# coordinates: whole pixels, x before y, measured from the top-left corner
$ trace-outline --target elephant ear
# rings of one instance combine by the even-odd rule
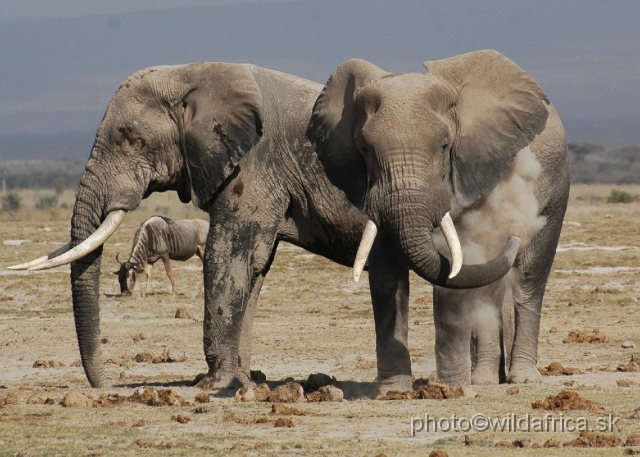
[[[505,56],[493,50],[485,50],[465,54],[442,60],[423,63],[429,73],[449,83],[457,93],[457,100],[451,110],[457,126],[457,133],[451,149],[453,186],[458,200],[462,206],[469,206],[497,183],[511,164],[519,151],[531,143],[535,137],[544,130],[549,112],[546,107],[549,103],[546,95],[533,78]]]
[[[353,126],[355,122],[354,108],[356,93],[359,89],[389,73],[364,60],[352,59],[342,64],[331,76],[316,101],[307,131],[307,137],[313,144],[331,182],[346,193],[348,199],[357,206],[362,205],[367,188],[367,178],[364,160],[356,148],[353,137]]]
[[[232,64],[210,63],[185,66],[181,70],[180,80],[188,90],[176,108],[183,153],[185,157],[191,183],[191,198],[196,206],[203,208],[224,182],[234,171],[239,162],[258,142],[262,135],[262,98],[255,79],[247,66]]]

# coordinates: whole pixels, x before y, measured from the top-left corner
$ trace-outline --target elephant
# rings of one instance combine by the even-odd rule
[[[105,386],[100,354],[99,281],[102,246],[127,214],[152,192],[175,190],[183,203],[190,201],[211,215],[203,263],[205,291],[203,343],[208,372],[197,384],[204,389],[221,389],[253,385],[250,375],[252,321],[260,289],[272,262],[279,241],[287,241],[343,265],[352,265],[368,218],[332,183],[327,173],[339,175],[350,172],[338,164],[332,171],[323,167],[306,135],[313,106],[323,86],[294,76],[248,64],[202,63],[173,66],[150,67],[128,77],[112,98],[96,134],[95,142],[77,193],[71,223],[71,244],[53,253],[14,268],[44,269],[70,262],[73,309],[82,363],[91,386]],[[441,286],[476,287],[494,282],[509,272],[518,248],[507,242],[501,253],[485,265],[456,265],[457,276],[449,281],[451,262],[441,255],[439,269],[429,279]],[[393,364],[390,351],[380,353],[386,367]],[[385,380],[388,373],[381,371],[379,378]]]
[[[555,107],[531,76],[506,57],[494,50],[483,50],[423,63],[428,73],[391,74],[366,61],[355,59],[345,62],[331,75],[314,107],[307,134],[325,168],[349,170],[341,175],[327,173],[332,182],[346,193],[348,199],[365,212],[379,232],[372,243],[369,258],[369,280],[376,325],[378,353],[392,353],[402,361],[388,367],[384,363],[394,357],[378,357],[378,369],[386,379],[403,378],[408,387],[411,373],[407,348],[406,317],[408,310],[408,269],[428,279],[438,267],[438,257],[421,246],[434,244],[446,252],[438,222],[449,211],[460,237],[464,261],[482,263],[499,251],[510,234],[522,240],[512,270],[499,281],[473,290],[446,289],[435,281],[433,295],[436,340],[435,352],[438,379],[453,385],[536,382],[542,379],[536,367],[541,305],[568,201],[569,187],[569,165],[564,129]],[[507,337],[510,329],[501,325],[502,308],[515,312],[515,322],[511,328],[512,342]],[[472,371],[471,343],[476,347]]]

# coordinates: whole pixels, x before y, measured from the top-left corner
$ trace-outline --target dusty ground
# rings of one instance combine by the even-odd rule
[[[540,335],[539,368],[558,361],[565,371],[575,367],[584,374],[545,377],[541,385],[518,385],[518,394],[507,394],[508,385],[475,388],[478,397],[443,400],[380,401],[354,398],[349,392],[366,390],[375,378],[374,330],[366,277],[354,285],[350,271],[290,245],[281,245],[262,291],[255,323],[252,368],[264,372],[272,385],[289,377],[302,382],[310,373],[323,372],[340,380],[349,400],[341,403],[295,403],[299,414],[271,415],[271,402],[238,403],[231,398],[213,398],[196,412],[195,396],[201,391],[189,385],[197,374],[206,371],[201,345],[202,299],[194,297],[201,282],[199,259],[173,264],[179,293],[170,296],[170,284],[160,264],[155,269],[150,297],[119,298],[115,275],[117,252],[128,253],[136,226],[148,216],[158,213],[178,218],[203,216],[198,211],[165,194],[151,196],[140,209],[128,215],[122,227],[105,246],[101,292],[101,308],[104,369],[113,387],[97,390],[89,388],[81,367],[70,366],[79,359],[71,309],[68,266],[40,273],[11,272],[4,267],[40,256],[67,242],[70,209],[22,210],[13,216],[0,213],[0,398],[17,398],[17,403],[0,407],[0,455],[333,455],[378,456],[427,455],[436,448],[453,455],[623,455],[627,438],[640,432],[640,419],[629,418],[640,405],[640,372],[618,372],[617,368],[640,354],[640,248],[639,239],[640,203],[606,204],[611,187],[573,187],[571,201],[545,299]],[[552,412],[554,417],[595,419],[613,414],[621,430],[606,435],[620,437],[616,448],[550,448],[546,449],[494,447],[499,441],[530,440],[529,445],[541,445],[551,438],[563,444],[577,439],[579,432],[467,432],[471,446],[465,446],[465,433],[419,432],[411,437],[411,418],[471,417],[478,412],[496,418],[513,414],[543,419],[547,411],[532,408],[532,403],[564,390],[573,391],[604,408],[589,411],[569,410]],[[412,276],[410,341],[415,377],[426,377],[435,369],[433,352],[434,338],[430,285]],[[58,404],[68,392],[79,391],[96,399],[102,394],[118,394],[130,397],[139,386],[176,390],[191,406],[148,406],[133,404],[93,408],[65,408]],[[135,355],[146,352],[158,357],[166,350],[185,353],[187,361],[172,363],[135,362]],[[585,332],[587,337],[605,342],[563,343],[572,331]],[[26,404],[33,394],[52,399],[55,404]],[[57,368],[33,368],[37,360],[59,362]],[[289,418],[294,427],[273,427],[279,417]],[[183,307],[192,317],[175,319],[176,309]],[[39,193],[24,194],[28,207]],[[640,195],[640,187],[628,187],[624,190]],[[60,201],[74,201],[69,191]],[[630,340],[637,348],[621,347]]]

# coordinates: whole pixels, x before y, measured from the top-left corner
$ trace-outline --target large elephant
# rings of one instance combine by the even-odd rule
[[[305,134],[315,100],[323,86],[303,79],[251,65],[216,63],[204,63],[170,67],[154,67],[132,74],[113,96],[97,132],[94,146],[76,196],[71,225],[71,251],[54,253],[25,265],[37,270],[71,262],[71,279],[74,317],[83,366],[92,386],[104,386],[99,335],[99,280],[102,245],[128,212],[136,208],[143,198],[156,191],[176,190],[184,203],[190,200],[210,214],[210,226],[204,259],[205,302],[203,340],[209,371],[199,386],[209,388],[225,388],[239,384],[250,385],[251,328],[255,306],[263,280],[270,266],[279,240],[288,241],[344,265],[352,265],[367,218],[329,179]],[[454,281],[456,286],[473,287],[491,283],[508,272],[516,253],[510,243],[498,257],[484,266],[463,266]],[[442,256],[440,269],[430,273],[432,282],[445,286],[451,264]],[[383,367],[395,363],[382,351]],[[348,171],[339,166],[328,171],[337,175]]]
[[[369,256],[369,277],[378,335],[379,372],[392,372],[398,365],[387,368],[379,354],[406,346],[406,333],[399,332],[398,315],[406,321],[409,267],[427,279],[438,271],[439,258],[422,246],[442,243],[436,224],[449,210],[460,235],[465,262],[482,262],[499,252],[509,234],[520,236],[522,243],[512,271],[503,279],[484,288],[462,291],[434,287],[434,311],[438,378],[452,384],[493,383],[506,378],[512,382],[535,382],[541,378],[536,366],[540,314],[544,290],[555,253],[569,194],[569,167],[563,126],[553,105],[532,77],[497,51],[485,50],[425,63],[428,73],[389,74],[369,62],[352,59],[341,65],[329,79],[317,101],[307,133],[326,169],[349,170],[342,175],[328,175],[356,206],[362,207],[380,230]],[[515,305],[515,339],[502,346],[500,319],[503,305]],[[470,342],[473,334],[477,343],[475,367],[471,375]],[[402,377],[410,376],[410,359],[404,355]],[[509,367],[499,363],[510,357]]]

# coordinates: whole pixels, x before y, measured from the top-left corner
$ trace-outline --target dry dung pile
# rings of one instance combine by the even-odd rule
[[[591,335],[586,332],[582,331],[575,331],[571,331],[567,337],[563,341],[563,343],[604,343],[608,341],[608,340],[605,334],[595,329]]]
[[[621,364],[617,367],[617,371],[624,372],[640,372],[640,357],[639,357],[635,355],[631,355],[631,359],[629,363],[625,364]]]
[[[540,373],[544,376],[569,376],[577,374],[582,374],[582,371],[580,369],[571,367],[564,367],[558,362],[552,362],[547,368],[539,369]]]
[[[592,432],[583,431],[577,438],[564,444],[565,447],[594,447],[598,448],[613,447],[618,447],[623,445],[623,441],[619,436],[613,435],[608,435]]]
[[[539,400],[531,404],[534,409],[549,410],[576,410],[599,411],[604,409],[600,404],[584,399],[576,391],[562,390],[557,396],[549,396],[544,400]]]
[[[432,399],[439,400],[457,398],[465,396],[461,387],[453,387],[438,381],[428,381],[427,383],[420,386],[418,390],[414,391],[388,391],[385,395],[380,395],[375,399],[380,400],[404,400],[427,399]]]

